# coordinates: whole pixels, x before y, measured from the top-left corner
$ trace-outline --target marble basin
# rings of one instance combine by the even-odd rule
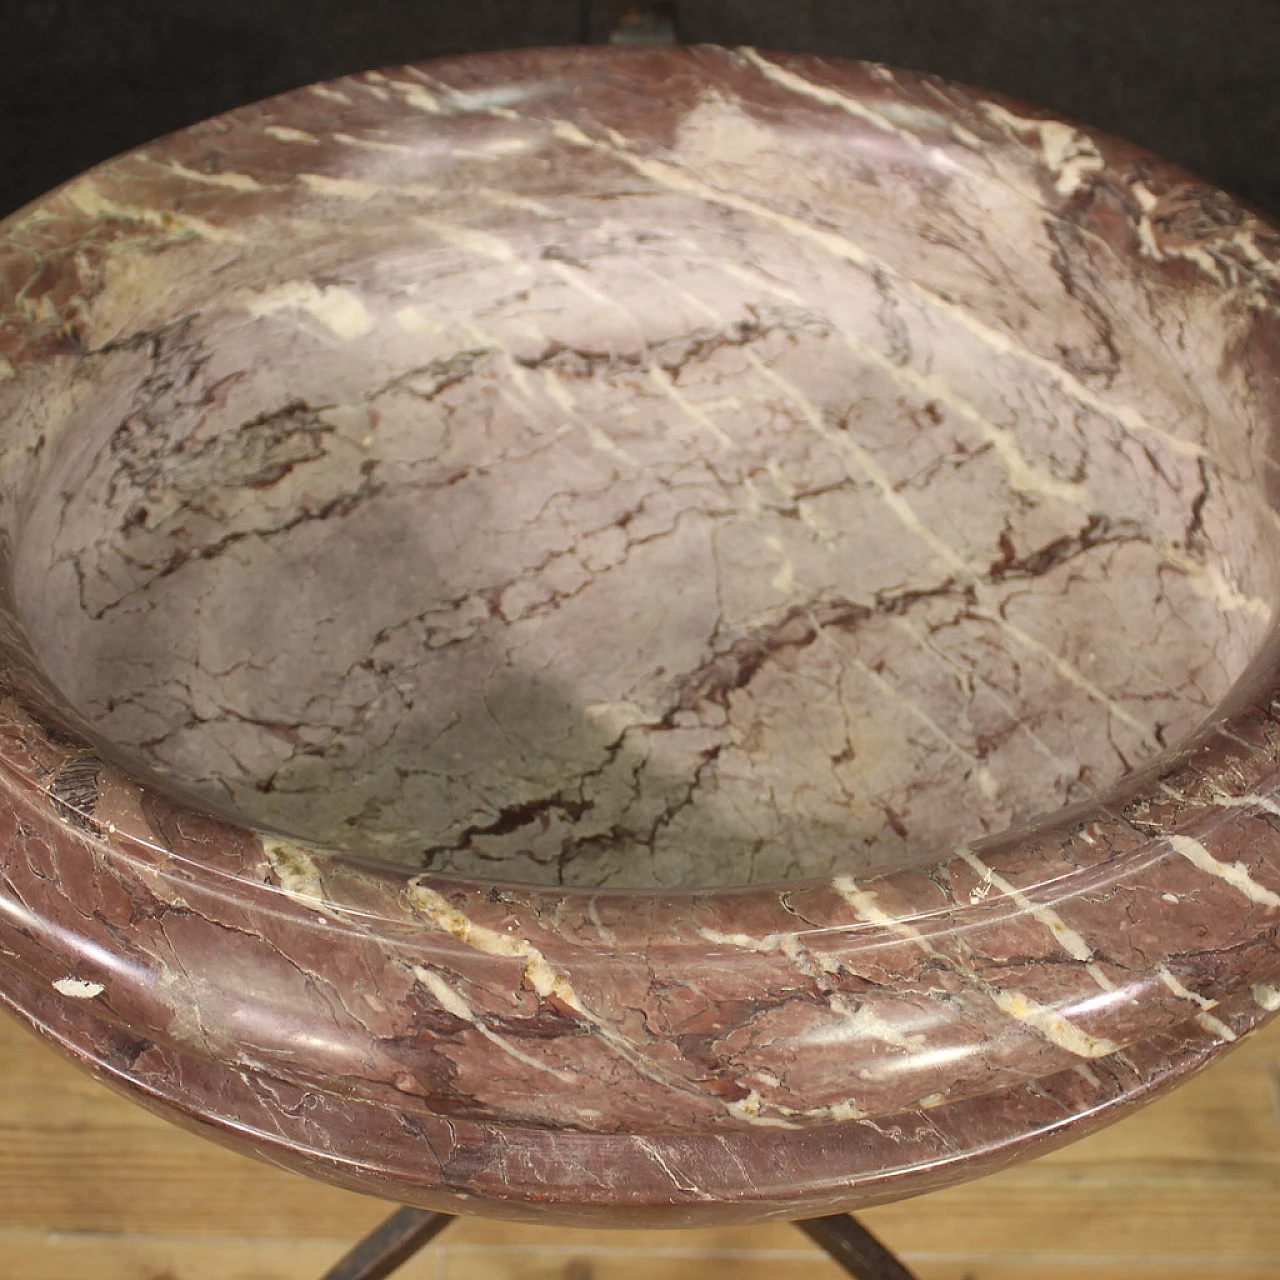
[[[879,66],[716,48],[542,50],[461,58],[319,84],[221,117],[106,163],[0,224],[0,643],[0,999],[62,1049],[164,1116],[275,1163],[409,1204],[546,1221],[672,1225],[812,1216],[935,1189],[1082,1136],[1200,1068],[1280,1006],[1280,734],[1273,616],[1280,552],[1273,439],[1280,402],[1280,234],[1225,195],[1129,145],[976,90]]]

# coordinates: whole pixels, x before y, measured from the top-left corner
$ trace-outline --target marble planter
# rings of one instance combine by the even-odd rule
[[[103,165],[0,224],[0,519],[5,559],[0,735],[0,996],[72,1057],[170,1119],[284,1166],[414,1205],[545,1221],[672,1225],[811,1216],[935,1189],[1085,1134],[1197,1070],[1280,1006],[1280,746],[1272,617],[1280,561],[1272,438],[1280,403],[1280,235],[1226,196],[1130,146],[970,89],[880,67],[736,49],[553,50],[470,57],[316,85],[221,117]]]

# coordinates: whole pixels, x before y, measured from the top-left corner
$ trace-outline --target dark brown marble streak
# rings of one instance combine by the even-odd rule
[[[409,1204],[546,1221],[675,1225],[811,1216],[935,1189],[1084,1135],[1202,1067],[1280,1006],[1275,484],[1280,233],[1227,196],[1125,143],[967,88],[882,67],[739,49],[554,49],[473,57],[347,78],[239,110],[104,164],[0,224],[0,511],[5,551],[0,718],[0,998],[63,1050],[162,1115],[274,1162]]]

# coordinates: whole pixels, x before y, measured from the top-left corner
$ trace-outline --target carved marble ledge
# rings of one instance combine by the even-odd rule
[[[0,510],[4,552],[0,721],[0,998],[65,1051],[161,1114],[285,1166],[410,1204],[547,1221],[672,1225],[812,1216],[934,1189],[1081,1136],[1197,1070],[1280,1007],[1280,738],[1275,427],[1280,406],[1280,233],[1228,197],[1126,144],[961,86],[885,68],[740,49],[596,48],[485,55],[346,78],[236,111],[103,165],[0,224]]]

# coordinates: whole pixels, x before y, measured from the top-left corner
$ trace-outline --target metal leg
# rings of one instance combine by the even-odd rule
[[[678,41],[679,0],[582,0],[582,42],[590,44],[609,43],[636,44],[670,44]]]
[[[322,1280],[383,1280],[407,1261],[428,1243],[454,1219],[452,1215],[405,1207],[398,1210],[360,1242],[326,1273]]]
[[[855,1280],[915,1280],[913,1274],[883,1245],[851,1215],[841,1214],[795,1222],[796,1226],[815,1242]]]

